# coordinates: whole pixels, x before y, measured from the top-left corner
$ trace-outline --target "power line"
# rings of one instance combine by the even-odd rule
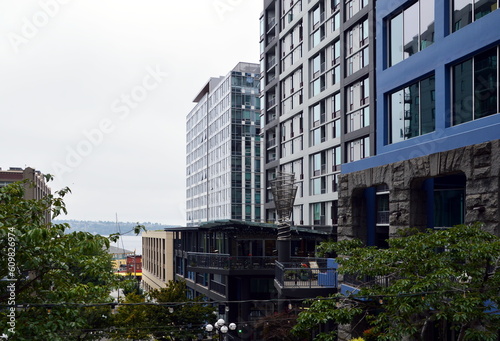
[[[465,291],[457,289],[442,291],[429,291],[410,293],[384,294],[362,295],[353,294],[347,295],[340,295],[325,297],[294,298],[280,299],[254,300],[235,300],[231,301],[225,300],[203,301],[160,302],[135,302],[133,303],[119,302],[85,303],[62,302],[48,303],[22,303],[14,305],[0,304],[0,308],[11,307],[21,308],[38,307],[48,308],[59,307],[76,307],[74,308],[107,306],[113,307],[122,306],[139,306],[144,305],[148,306],[175,307],[187,305],[210,305],[219,304],[223,305],[232,304],[257,303],[286,303],[312,301],[351,299],[356,300],[407,297],[433,295],[437,294],[441,295],[445,293],[471,293],[475,291],[479,291],[479,289],[475,290],[470,289]]]

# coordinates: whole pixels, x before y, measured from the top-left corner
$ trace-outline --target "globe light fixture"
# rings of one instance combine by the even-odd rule
[[[231,323],[227,326],[226,323],[222,318],[218,320],[212,325],[213,324],[208,324],[205,326],[205,330],[210,333],[215,331],[215,334],[219,336],[219,340],[221,341],[226,340],[226,335],[230,329],[232,331],[236,329],[237,327],[235,323]]]

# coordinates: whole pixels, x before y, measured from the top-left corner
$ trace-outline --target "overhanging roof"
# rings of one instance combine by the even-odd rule
[[[265,229],[276,230],[278,228],[276,224],[264,223],[251,222],[238,220],[228,219],[221,220],[217,220],[200,223],[200,226],[196,227],[182,227],[168,228],[164,230],[169,231],[185,231],[208,230],[231,230],[236,228],[253,227]],[[332,233],[328,231],[314,229],[305,227],[291,226],[291,230],[292,234],[302,234],[325,235],[331,235]]]

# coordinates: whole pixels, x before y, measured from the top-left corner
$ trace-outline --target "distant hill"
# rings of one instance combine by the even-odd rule
[[[93,234],[107,235],[120,232],[125,235],[134,235],[133,230],[132,232],[133,227],[137,225],[137,222],[123,222],[101,221],[92,221],[70,220],[66,220],[58,219],[53,221],[53,223],[67,223],[72,227],[67,232],[80,231],[89,232]],[[142,222],[138,224],[145,225],[146,230],[162,230],[168,227],[175,227],[179,225],[164,225],[156,223]]]

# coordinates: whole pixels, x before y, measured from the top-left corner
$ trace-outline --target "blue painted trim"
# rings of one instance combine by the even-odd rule
[[[342,165],[342,173],[348,173],[429,154],[445,151],[500,138],[500,115],[495,115],[456,126],[451,126],[450,66],[474,55],[483,50],[500,44],[500,9],[495,11],[457,31],[450,34],[450,6],[448,1],[435,1],[435,43],[394,66],[388,68],[386,64],[388,51],[387,41],[388,35],[386,24],[389,17],[412,2],[407,0],[376,1],[376,4],[376,109],[377,134],[376,139],[377,156]],[[393,144],[388,144],[389,128],[387,113],[388,109],[387,96],[392,92],[426,77],[435,74],[436,98],[436,128],[435,132]]]
[[[367,169],[423,156],[485,142],[500,139],[500,114],[496,114],[491,116],[462,124],[457,126],[451,127],[412,139],[406,140],[393,145],[388,146],[387,151],[381,154],[354,162],[348,163],[342,165],[342,173],[344,174]]]

